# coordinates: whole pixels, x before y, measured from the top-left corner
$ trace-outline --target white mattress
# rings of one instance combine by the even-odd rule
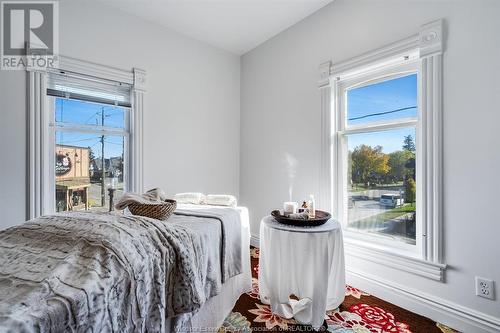
[[[229,279],[224,283],[221,293],[211,298],[195,313],[187,314],[171,319],[167,319],[167,331],[173,332],[177,331],[182,332],[217,332],[227,316],[231,311],[240,295],[251,290],[251,284],[252,280],[251,276],[250,257],[250,235],[249,216],[247,208],[243,207],[233,207],[240,213],[242,240],[242,273]],[[181,204],[177,207],[193,210],[202,210],[208,208],[212,209],[218,206],[210,206],[186,204]],[[220,207],[226,209],[229,207]]]

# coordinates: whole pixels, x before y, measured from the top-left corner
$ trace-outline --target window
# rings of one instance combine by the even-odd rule
[[[129,154],[126,143],[129,139],[129,108],[106,104],[90,102],[76,99],[53,97],[54,112],[55,150],[55,211],[81,210],[106,211],[110,209],[111,197],[115,200],[119,198],[127,188],[127,167]]]
[[[128,145],[130,132],[130,101],[131,87],[126,84],[91,78],[85,76],[58,72],[50,74],[48,78],[47,94],[51,112],[50,118],[51,136],[54,145],[55,211],[83,210],[104,211],[111,210],[114,202],[127,190],[129,155]]]
[[[442,87],[442,20],[423,25],[419,34],[337,64],[327,62],[320,65],[320,81],[322,130],[319,206],[328,210],[340,221],[344,229],[346,254],[437,280],[443,280],[442,235],[441,207],[442,201],[441,178],[442,166],[441,101]],[[363,270],[350,267],[351,271],[364,276]]]
[[[418,121],[417,88],[418,72],[399,72],[397,67],[380,74],[371,73],[367,78],[365,76],[339,83],[342,112],[341,118],[346,119],[340,125],[339,131],[341,150],[347,152],[341,156],[344,169],[342,177],[346,188],[343,205],[344,219],[347,230],[377,237],[373,241],[387,244],[396,242],[400,245],[416,245],[417,216],[416,207],[416,165],[417,161],[416,130]]]
[[[73,210],[91,210],[108,211],[111,205],[111,194],[115,202],[124,191],[143,192],[142,159],[142,127],[146,78],[145,71],[136,68],[127,71],[83,61],[67,57],[59,56],[59,67],[42,71],[28,67],[29,131],[29,170],[28,219],[58,211]]]

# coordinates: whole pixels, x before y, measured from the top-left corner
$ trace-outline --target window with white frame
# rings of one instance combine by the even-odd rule
[[[442,164],[442,136],[441,132],[443,21],[438,20],[422,26],[419,33],[381,48],[339,63],[326,62],[320,65],[320,82],[322,130],[319,206],[330,211],[342,223],[345,233],[346,254],[437,280],[442,280],[445,266],[442,256],[442,186],[441,182]]]
[[[384,66],[375,70],[368,68],[359,70],[352,76],[339,77],[336,83],[336,98],[340,107],[336,111],[337,125],[334,131],[338,138],[338,164],[336,168],[340,185],[337,193],[342,220],[346,230],[354,237],[358,237],[367,241],[414,252],[418,251],[420,242],[419,238],[421,227],[418,211],[417,194],[418,185],[417,172],[419,163],[418,124],[419,119],[418,92],[419,73],[417,60],[408,57],[400,64]]]
[[[117,200],[128,188],[128,168],[130,156],[128,146],[130,135],[130,103],[131,89],[130,85],[102,80],[90,80],[84,77],[58,73],[51,73],[48,78],[47,94],[50,116],[51,137],[55,157],[54,174],[55,180],[55,211],[80,210],[105,211],[112,209],[113,200]]]
[[[28,79],[29,121],[28,154],[29,158],[28,175],[29,194],[28,201],[28,218],[33,218],[58,211],[73,210],[110,210],[112,198],[116,201],[124,191],[143,192],[142,144],[143,130],[142,130],[146,76],[145,71],[137,68],[128,71],[84,61],[60,55],[58,68],[44,70],[28,67]]]

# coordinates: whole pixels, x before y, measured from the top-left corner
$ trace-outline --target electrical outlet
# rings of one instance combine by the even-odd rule
[[[475,283],[476,295],[482,297],[494,300],[495,298],[494,281],[480,277],[475,276]]]

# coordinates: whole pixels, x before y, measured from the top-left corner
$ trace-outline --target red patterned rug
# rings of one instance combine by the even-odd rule
[[[340,333],[432,333],[453,333],[457,332],[445,326],[435,322],[427,318],[408,311],[380,299],[351,286],[346,286],[346,299],[338,309],[326,313],[325,318],[329,332]],[[258,264],[259,252],[258,248],[251,248],[251,258],[253,282],[253,288],[251,292],[242,295],[237,302],[232,312],[226,319],[220,332],[249,332],[286,331],[311,331],[312,328],[299,324],[293,319],[286,319],[272,313],[269,306],[260,302],[258,292],[258,274],[259,268]]]

